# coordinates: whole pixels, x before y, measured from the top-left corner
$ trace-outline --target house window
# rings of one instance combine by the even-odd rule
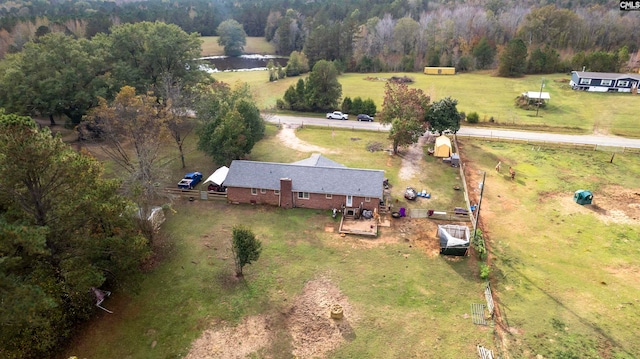
[[[325,197],[327,199],[332,199],[332,194],[326,194]]]
[[[298,192],[298,199],[309,199],[309,193],[307,192]]]
[[[274,195],[279,195],[280,194],[280,190],[274,190]]]
[[[611,86],[612,84],[612,80],[601,80],[601,85],[604,86]]]
[[[581,84],[587,84],[587,85],[591,83],[591,79],[583,78],[581,78],[579,82]]]
[[[629,85],[629,81],[624,80],[620,80],[617,82],[617,86],[620,87],[628,87]]]
[[[251,188],[251,194],[253,195],[257,195],[257,189],[255,188]]]
[[[260,193],[262,194],[266,194],[267,190],[265,189],[260,189]]]
[[[365,197],[365,202],[370,202],[371,198],[369,197]]]

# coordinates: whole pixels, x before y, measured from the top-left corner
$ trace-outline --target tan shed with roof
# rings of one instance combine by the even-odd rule
[[[442,157],[446,158],[451,156],[452,152],[452,148],[451,141],[446,135],[442,135],[437,137],[435,141],[434,154],[435,157]]]

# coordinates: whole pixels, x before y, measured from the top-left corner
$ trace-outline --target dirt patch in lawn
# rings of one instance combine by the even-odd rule
[[[428,136],[421,136],[418,141],[418,142],[410,146],[399,155],[402,159],[401,167],[399,171],[399,177],[402,179],[410,179],[414,177],[419,174],[422,168],[423,163],[422,159],[424,155],[423,147],[427,142]]]
[[[594,193],[594,199],[591,205],[579,205],[573,201],[573,193],[561,193],[555,194],[551,197],[559,198],[560,205],[565,212],[572,213],[591,213],[595,214],[597,218],[606,223],[615,223],[640,225],[640,188],[632,189],[628,189],[617,186],[608,186]]]
[[[351,340],[355,338],[354,332],[351,324],[358,320],[358,316],[345,295],[327,278],[322,277],[306,284],[302,292],[286,315],[288,328],[293,340],[293,355],[302,358],[322,358],[329,352],[339,347],[340,344],[346,340]],[[330,317],[331,307],[336,304],[340,305],[344,314],[342,319],[337,320]]]
[[[331,351],[337,348],[344,342],[356,338],[351,324],[358,320],[358,314],[349,302],[347,297],[327,277],[320,277],[314,280],[307,282],[301,293],[285,311],[271,316],[263,315],[247,317],[236,326],[224,326],[207,330],[193,342],[189,354],[184,358],[189,359],[216,358],[227,359],[244,358],[253,354],[260,353],[259,357],[272,357],[269,353],[278,351],[273,349],[275,336],[281,337],[284,330],[291,342],[291,353],[287,353],[287,357],[312,358],[324,358]],[[331,309],[335,304],[342,308],[343,319],[331,319]],[[281,356],[286,353],[275,353]]]
[[[192,344],[192,348],[185,359],[192,359],[215,358],[225,359],[244,358],[250,354],[266,347],[270,342],[272,334],[269,329],[268,319],[264,316],[252,316],[244,319],[241,323],[234,327],[225,327],[219,330],[207,330],[197,339]]]
[[[303,152],[314,152],[326,154],[329,153],[334,153],[334,151],[318,146],[309,143],[301,140],[296,136],[295,132],[295,128],[290,126],[284,125],[277,134],[277,138],[286,146],[295,150]]]
[[[374,248],[391,244],[405,244],[410,248],[414,248],[422,251],[430,257],[435,257],[439,255],[440,251],[439,240],[437,236],[437,222],[429,219],[421,219],[404,217],[404,218],[395,219],[388,215],[390,223],[389,227],[378,226],[379,234],[377,237],[370,237],[355,235],[348,235],[342,236],[336,233],[334,236],[336,243],[341,243],[349,246],[354,249],[359,249]]]

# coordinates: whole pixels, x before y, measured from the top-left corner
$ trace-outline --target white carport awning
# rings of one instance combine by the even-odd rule
[[[535,99],[550,100],[550,94],[547,92],[531,91],[530,91],[523,93],[527,98],[531,99]]]
[[[221,166],[223,167],[218,168],[215,172],[208,177],[204,183],[205,184],[209,182],[211,182],[217,185],[222,185],[222,184],[226,178],[229,171],[229,168],[225,166]]]

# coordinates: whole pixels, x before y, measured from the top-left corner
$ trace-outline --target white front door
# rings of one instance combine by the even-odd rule
[[[346,200],[346,207],[352,207],[352,201],[353,199],[351,195],[347,195]]]

